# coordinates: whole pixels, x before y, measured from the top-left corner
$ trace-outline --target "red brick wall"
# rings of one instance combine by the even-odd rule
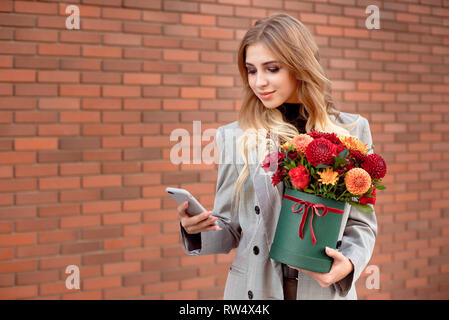
[[[379,224],[379,234],[371,264],[380,270],[380,289],[367,289],[367,272],[358,282],[359,298],[382,299],[449,298],[449,193],[447,189],[449,162],[449,0],[370,1],[356,0],[301,1],[261,0],[194,0],[190,1],[132,0],[11,1],[2,0],[0,7],[0,298],[78,299],[142,298],[149,299],[221,299],[228,269],[234,254],[197,257],[185,256],[179,241],[179,225],[173,202],[163,193],[166,186],[186,187],[211,210],[213,204],[216,176],[216,165],[171,164],[169,135],[175,128],[184,128],[192,132],[193,120],[202,120],[202,131],[236,120],[239,105],[240,81],[236,66],[236,51],[241,38],[254,21],[273,13],[286,12],[298,18],[310,28],[320,46],[323,63],[334,85],[334,95],[341,110],[361,114],[369,119],[376,149],[388,162],[387,190],[379,195],[376,208]],[[77,4],[81,17],[81,30],[66,30],[66,6]],[[80,268],[81,290],[67,289],[65,267],[76,264]],[[365,7],[374,4],[380,8],[380,30],[367,30]]]

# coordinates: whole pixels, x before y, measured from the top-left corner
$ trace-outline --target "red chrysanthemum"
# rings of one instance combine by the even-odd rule
[[[338,137],[335,133],[330,133],[315,131],[317,130],[312,129],[312,130],[308,135],[315,139],[322,138],[324,138],[336,145],[342,145],[342,143]]]
[[[303,189],[307,187],[310,181],[310,178],[309,173],[305,167],[301,165],[299,165],[289,171],[289,175],[292,181],[293,185],[300,189]]]
[[[370,174],[371,178],[376,179],[381,179],[386,175],[386,171],[387,169],[386,164],[384,160],[380,155],[376,154],[371,154],[366,156],[361,166],[364,169]]]
[[[283,168],[280,168],[273,174],[271,178],[273,186],[275,186],[283,180],[283,177],[286,171],[286,169],[282,167]]]
[[[360,198],[359,203],[364,205],[367,204],[371,204],[375,205],[376,199],[376,188],[373,188],[373,190],[371,194],[369,195],[374,196],[373,198],[369,197],[368,197],[365,195]]]
[[[334,161],[333,155],[337,156],[337,146],[325,138],[314,139],[306,148],[306,157],[309,162],[314,166],[316,166],[321,163],[322,164],[331,165]]]
[[[350,150],[348,155],[357,161],[357,163],[362,164],[364,161],[366,157],[366,155],[362,154],[360,151],[356,150]]]

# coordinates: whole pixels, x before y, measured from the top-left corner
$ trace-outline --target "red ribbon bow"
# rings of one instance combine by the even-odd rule
[[[286,194],[282,197],[295,202],[292,207],[292,213],[301,213],[302,210],[303,213],[299,228],[299,237],[303,240],[303,230],[307,217],[308,212],[310,207],[312,210],[312,214],[310,224],[311,235],[313,244],[314,246],[316,242],[316,238],[313,229],[313,219],[314,215],[318,216],[323,217],[330,211],[338,214],[342,214],[345,212],[342,210],[329,207],[322,204],[315,204]],[[295,210],[295,209],[298,204],[303,205],[299,209]],[[322,210],[321,215],[318,210]]]

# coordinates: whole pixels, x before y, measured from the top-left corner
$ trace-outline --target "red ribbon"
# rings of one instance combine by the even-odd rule
[[[316,204],[285,194],[284,198],[295,202],[292,207],[292,213],[301,213],[302,210],[303,213],[299,228],[299,237],[303,240],[303,230],[307,217],[308,212],[310,207],[312,210],[312,214],[310,223],[311,235],[313,244],[314,246],[316,242],[316,238],[313,229],[313,218],[315,214],[318,216],[323,217],[330,211],[339,214],[343,214],[344,212],[343,210],[337,209],[330,207],[328,207],[322,204]],[[295,209],[298,204],[303,205],[299,209],[295,210]],[[321,215],[318,210],[322,210]]]

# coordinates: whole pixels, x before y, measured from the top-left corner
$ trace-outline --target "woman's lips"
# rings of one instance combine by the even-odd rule
[[[267,100],[271,98],[273,95],[275,91],[271,91],[273,92],[263,93],[265,94],[260,94],[260,96],[263,100]]]

